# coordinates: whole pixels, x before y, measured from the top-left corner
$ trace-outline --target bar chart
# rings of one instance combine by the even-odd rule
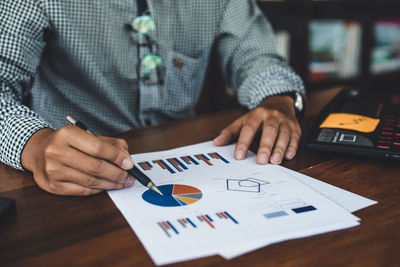
[[[202,214],[195,217],[197,219],[189,218],[189,217],[177,219],[176,222],[166,221],[161,221],[157,223],[167,237],[171,238],[173,236],[179,235],[183,233],[183,231],[190,230],[197,230],[200,225],[204,224],[211,229],[216,229],[218,226],[223,227],[221,223],[230,222],[236,225],[240,223],[230,214],[226,211],[222,211],[220,212],[216,212],[213,217],[208,214]]]
[[[183,172],[194,166],[214,166],[217,161],[223,162],[225,164],[231,163],[217,152],[210,152],[212,153],[207,153],[191,155],[186,156],[163,159],[159,159],[150,161],[146,161],[138,162],[138,164],[143,171],[149,171],[157,167],[167,171],[172,174]]]

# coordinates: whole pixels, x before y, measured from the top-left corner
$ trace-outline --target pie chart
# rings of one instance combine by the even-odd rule
[[[142,194],[142,198],[147,202],[154,205],[165,207],[175,207],[184,206],[192,204],[196,202],[202,198],[202,192],[198,189],[194,187],[186,185],[176,184],[169,184],[165,185],[157,186],[163,194],[162,196],[151,190],[147,190]]]

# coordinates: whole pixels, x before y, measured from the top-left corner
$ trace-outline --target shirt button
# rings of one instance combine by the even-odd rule
[[[173,63],[176,68],[182,68],[184,64],[180,59],[176,58],[174,60],[173,58]]]
[[[151,120],[149,119],[145,119],[145,122],[146,126],[150,126],[151,124]]]

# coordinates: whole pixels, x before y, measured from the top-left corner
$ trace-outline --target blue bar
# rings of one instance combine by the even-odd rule
[[[270,219],[274,218],[289,215],[284,211],[279,211],[275,212],[266,214],[263,215],[267,218]]]
[[[190,156],[187,157],[191,159],[190,160],[196,165],[198,165],[200,164],[196,161]]]
[[[197,228],[195,224],[188,218],[186,218],[186,221],[190,223],[194,228]]]
[[[167,160],[177,171],[182,172],[183,170],[176,164],[171,160],[173,159],[167,159]]]
[[[170,165],[168,165],[162,160],[159,161],[164,164],[169,171],[173,174],[176,172],[171,168],[168,166]]]
[[[219,157],[220,157],[221,160],[228,164],[229,163],[231,162],[228,161],[219,154],[217,152],[213,152]]]
[[[206,155],[202,154],[200,155],[203,156],[205,159],[210,160]]]
[[[174,158],[180,165],[182,168],[187,170],[188,168],[180,161],[176,158]]]
[[[234,223],[238,224],[238,222],[226,211],[223,213],[230,218]]]
[[[212,218],[207,215],[205,215],[206,218],[212,222],[214,221],[211,219]]]
[[[316,210],[316,208],[315,207],[310,205],[311,206],[307,206],[298,208],[292,209],[295,213],[300,213]]]
[[[173,229],[176,234],[180,234],[179,233],[172,224],[168,221],[166,221],[169,226]]]
[[[146,164],[151,168],[152,168],[152,164],[151,166],[150,162],[146,161]]]

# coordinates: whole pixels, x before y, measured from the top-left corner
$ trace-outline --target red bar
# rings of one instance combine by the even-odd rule
[[[167,230],[170,229],[170,226],[163,221],[162,223],[161,221],[162,224]]]
[[[199,154],[198,156],[205,162],[210,166],[212,166],[214,165],[210,162],[203,156]]]
[[[386,137],[381,136],[381,137],[378,138],[382,139],[392,139],[392,137]]]
[[[393,133],[391,132],[381,132],[381,134],[389,135],[393,135]]]
[[[396,133],[396,136],[400,136],[400,133]]]
[[[400,146],[400,143],[394,143],[392,144]]]
[[[222,212],[218,213],[226,219],[228,219],[228,217]]]
[[[163,169],[167,169],[165,165],[159,160],[156,160],[156,161],[162,168]]]
[[[142,162],[142,163],[146,168],[147,170],[151,170],[151,169],[146,162]]]
[[[171,158],[169,159],[174,162],[177,166],[181,166],[180,165],[175,159]]]
[[[389,149],[389,146],[377,146],[378,148]]]
[[[211,228],[216,228],[214,226],[205,216],[201,215],[200,217],[205,221],[208,223]]]
[[[220,158],[217,154],[213,153],[211,154],[218,159],[220,159]]]
[[[187,223],[186,219],[182,218],[184,219],[180,219],[184,222],[183,223],[187,224]]]
[[[383,128],[383,130],[387,130],[392,131],[395,129],[393,128]]]

